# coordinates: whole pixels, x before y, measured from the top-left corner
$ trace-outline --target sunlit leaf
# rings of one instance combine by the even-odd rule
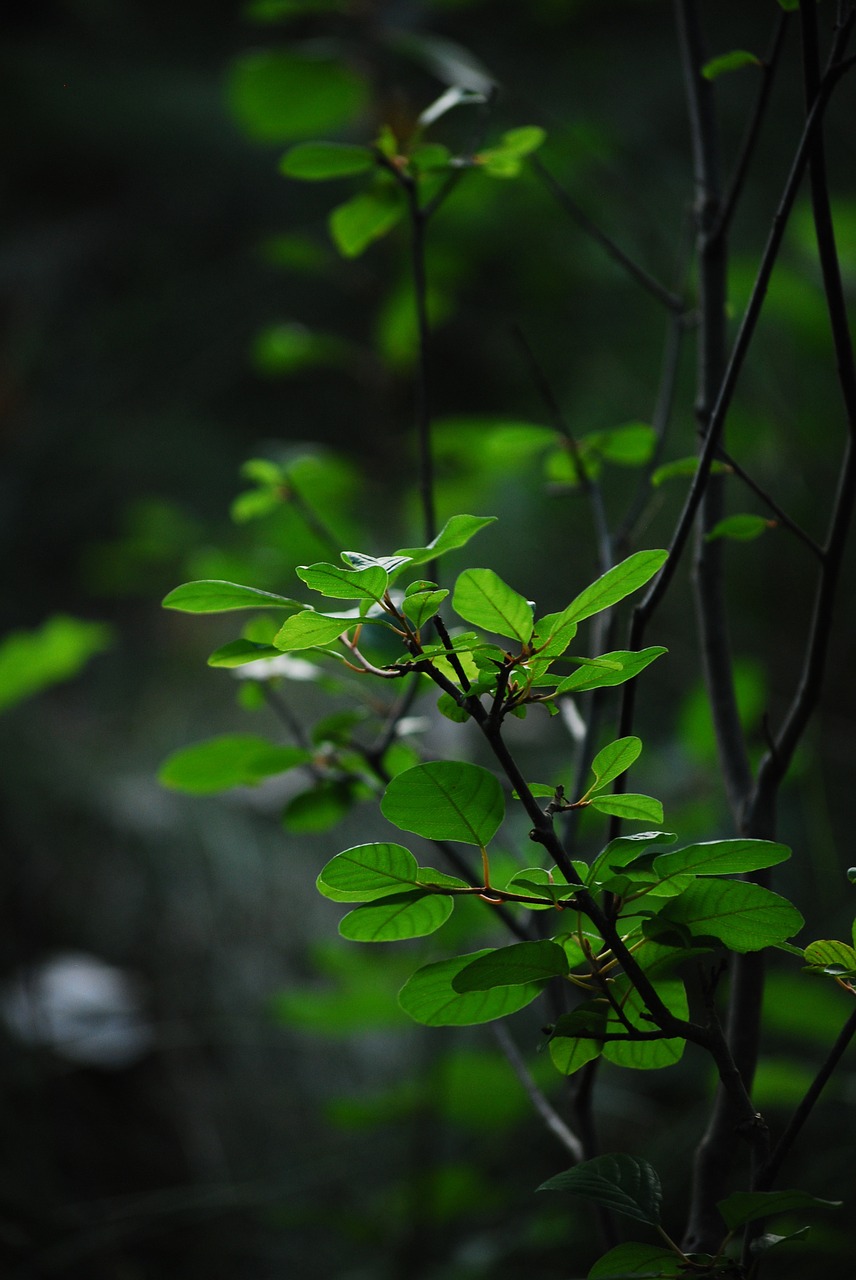
[[[377,162],[374,154],[370,148],[358,145],[324,142],[304,142],[290,149],[283,157],[280,163],[280,171],[283,175],[304,180],[324,180],[360,174],[372,170]]]
[[[271,49],[246,53],[234,62],[228,87],[230,105],[239,122],[250,137],[262,143],[280,143],[336,129],[357,117],[367,102],[366,85],[362,78],[341,61],[302,53],[294,49]]]
[[[569,969],[568,958],[562,947],[548,940],[515,943],[487,953],[472,962],[457,974],[452,983],[455,990],[459,992],[487,990],[497,987],[547,980],[552,977],[566,975]]]
[[[451,516],[437,536],[425,546],[401,549],[396,554],[409,558],[414,566],[427,563],[450,551],[466,545],[477,532],[496,521],[495,516],[481,517],[464,514]]]
[[[492,1021],[517,1011],[533,1001],[540,993],[543,984],[499,987],[491,990],[458,993],[452,985],[456,976],[473,961],[489,952],[479,951],[470,954],[429,964],[416,971],[403,987],[399,996],[400,1004],[415,1021],[431,1026],[472,1025]]]
[[[787,846],[768,841],[749,839],[734,839],[699,843],[663,853],[657,857],[653,865],[655,872],[662,877],[687,872],[697,875],[730,875],[741,874],[777,865],[788,859],[792,853]]]
[[[454,910],[454,902],[451,897],[414,890],[379,898],[348,913],[340,922],[339,933],[348,940],[364,942],[390,942],[430,935],[442,926]]]
[[[725,518],[717,523],[705,536],[708,541],[723,538],[741,541],[753,540],[775,526],[777,522],[758,515],[748,514],[738,514]]]
[[[725,54],[717,56],[707,61],[701,68],[701,74],[706,79],[712,81],[724,74],[733,72],[748,66],[762,66],[761,61],[756,55],[744,50],[734,50]]]
[[[246,735],[232,735],[215,738],[176,751],[165,760],[159,771],[159,781],[169,788],[197,795],[208,795],[235,787],[256,785],[265,778],[288,770],[309,760],[311,754],[302,748],[276,745],[256,736]]]
[[[576,597],[561,615],[564,622],[579,622],[604,610],[611,607],[647,583],[659,570],[669,555],[665,550],[638,551],[609,570]]]
[[[619,793],[611,795],[594,795],[589,802],[592,808],[599,812],[627,820],[661,824],[664,819],[663,804],[655,798],[645,795],[630,793]]]
[[[376,240],[382,237],[396,225],[405,213],[403,198],[398,188],[387,183],[377,183],[336,208],[330,215],[329,226],[334,243],[344,257],[357,257]]]
[[[307,586],[325,596],[340,599],[370,599],[380,602],[388,585],[389,573],[377,563],[361,569],[345,569],[333,564],[319,562],[310,566],[299,566],[296,573]]]
[[[363,902],[416,887],[418,867],[413,854],[403,846],[388,841],[355,846],[340,853],[324,866],[316,881],[318,890],[325,896],[335,901],[346,902]]]
[[[328,617],[307,609],[288,618],[274,638],[275,647],[282,652],[291,652],[329,644],[345,631],[356,624],[356,619],[341,619]]]
[[[626,771],[640,755],[642,750],[642,741],[633,735],[616,740],[604,747],[594,758],[591,768],[596,780],[596,789],[600,790]]]
[[[633,678],[646,668],[657,658],[668,651],[662,646],[653,646],[640,651],[615,651],[602,655],[601,661],[618,664],[618,669],[595,669],[581,668],[559,683],[556,690],[557,694],[576,692],[597,688],[617,686]]]
[[[697,456],[694,455],[675,460],[656,469],[651,476],[651,485],[656,487],[673,478],[694,477],[698,469],[699,461]],[[721,474],[729,472],[730,468],[724,463],[714,460],[711,464],[709,470],[710,474]]]
[[[209,666],[213,667],[232,668],[242,666],[253,662],[271,658],[277,658],[281,656],[280,650],[272,646],[241,639],[239,639],[219,648],[210,655],[207,661]]]
[[[826,973],[832,976],[850,976],[856,973],[856,949],[845,943],[834,940],[820,940],[810,944],[805,948],[804,957],[813,971]]]
[[[492,569],[466,569],[457,579],[452,601],[453,608],[465,620],[501,636],[515,638],[524,644],[530,639],[533,628],[533,606],[522,596],[511,588]]]
[[[494,775],[479,766],[458,761],[436,761],[418,765],[399,774],[388,784],[381,806],[384,817],[401,828],[430,839],[457,841],[485,847],[504,818],[505,805],[501,785]]]
[[[660,914],[662,918],[686,925],[694,935],[713,935],[735,951],[742,952],[758,950],[790,938],[803,926],[803,918],[794,906],[784,898],[763,887],[748,882],[713,879],[701,879],[695,881],[682,895],[667,902]]]
[[[54,684],[73,678],[91,658],[111,648],[113,632],[106,624],[90,622],[64,615],[56,615],[34,630],[21,630],[13,632],[0,639],[0,712]]]
[[[191,613],[213,613],[246,609],[274,608],[291,610],[303,607],[299,602],[264,590],[219,580],[201,580],[184,584],[172,590],[162,601],[163,607]]]

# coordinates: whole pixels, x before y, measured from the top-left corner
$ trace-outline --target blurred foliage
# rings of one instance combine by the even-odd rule
[[[269,691],[242,671],[207,670],[201,658],[234,637],[227,618],[204,633],[158,607],[176,581],[218,577],[289,595],[295,566],[330,556],[331,543],[377,551],[419,541],[412,379],[416,348],[405,234],[398,228],[343,263],[329,234],[329,189],[287,181],[276,169],[285,147],[323,135],[366,146],[385,124],[408,145],[423,111],[452,85],[485,97],[439,117],[431,133],[452,150],[496,145],[520,122],[547,130],[540,158],[580,207],[660,280],[684,288],[692,178],[671,7],[634,0],[534,0],[522,10],[478,0],[372,3],[53,0],[4,12],[0,47],[4,192],[0,252],[0,524],[6,579],[0,607],[3,934],[0,1008],[58,952],[87,951],[137,976],[157,1046],[122,1071],[70,1063],[59,1045],[24,1043],[1,1024],[0,1259],[8,1275],[83,1278],[319,1275],[344,1280],[567,1279],[590,1266],[586,1208],[532,1191],[564,1161],[486,1031],[423,1031],[406,1022],[394,994],[424,952],[421,941],[369,956],[334,936],[338,910],[315,894],[314,877],[332,852],[327,822],[343,815],[335,840],[365,840],[367,807],[348,813],[335,777],[320,795],[297,770],[213,799],[178,796],[155,781],[164,757],[219,734],[278,734]],[[527,172],[514,182],[468,173],[436,218],[428,248],[440,521],[460,510],[503,514],[480,538],[484,561],[551,609],[596,571],[588,512],[519,340],[534,350],[572,432],[600,461],[608,511],[624,512],[638,481],[609,451],[644,450],[664,353],[660,311]],[[825,526],[818,502],[838,464],[840,413],[807,199],[796,209],[729,428],[731,452],[815,538]],[[849,936],[846,831],[852,829],[853,592],[840,598],[824,705],[784,798],[781,835],[799,851],[782,882],[808,916],[808,935]],[[685,838],[729,833],[701,699],[690,597],[683,584],[660,614],[655,640],[670,645],[669,669],[653,665],[639,696],[647,778]],[[809,620],[810,558],[778,527],[728,550],[741,711],[758,741],[787,702]],[[702,1123],[692,1057],[639,1087],[620,1067],[604,1068],[602,1148],[644,1149],[679,1202],[687,1160]],[[781,972],[769,982],[764,1013],[771,1049],[759,1072],[759,1099],[777,1124],[846,1015],[845,998],[816,979]],[[784,177],[801,111],[797,47],[790,42],[734,233],[728,303],[737,323]],[[831,1198],[850,1181],[854,1073],[846,1059],[800,1150],[800,1182]],[[845,81],[829,121],[834,207],[848,297],[856,281],[852,80]],[[764,51],[774,6],[708,5],[712,50]],[[539,777],[571,758],[572,738],[558,718],[516,728]],[[727,161],[735,156],[754,91],[752,66],[719,77]],[[692,353],[683,350],[665,464],[693,452]],[[811,1231],[812,1266],[844,1275],[853,1240],[845,1220],[828,1215]],[[670,531],[687,482],[676,475],[645,504],[637,534],[657,546]],[[276,690],[296,724],[314,724],[327,704],[297,664]],[[312,748],[334,761],[344,723],[331,716]],[[438,755],[454,726],[433,720],[412,729]],[[730,479],[728,515],[762,514],[754,499]],[[512,1024],[517,1043],[534,1048],[541,1030],[526,1010]],[[328,680],[336,711],[347,717],[348,679]],[[339,205],[364,189],[359,175],[336,180]],[[257,783],[265,766],[249,751],[239,783]],[[451,926],[471,940],[482,925],[462,910]],[[539,1083],[560,1093],[539,1056],[529,1063]],[[803,1275],[798,1251],[776,1274]]]

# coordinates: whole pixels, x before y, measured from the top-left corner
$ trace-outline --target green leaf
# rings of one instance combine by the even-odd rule
[[[647,583],[661,568],[668,556],[668,552],[664,550],[639,551],[609,570],[576,597],[561,616],[564,622],[579,622],[604,610],[611,607]]]
[[[749,839],[728,840],[698,843],[679,849],[662,853],[654,860],[653,869],[662,878],[686,872],[696,875],[729,875],[742,874],[780,864],[791,856],[791,850],[786,846],[769,841]]]
[[[642,741],[636,737],[630,736],[611,742],[597,754],[591,766],[596,782],[593,790],[600,790],[626,771],[640,755],[642,750]]]
[[[818,1208],[841,1207],[842,1201],[821,1199],[800,1190],[782,1190],[766,1192],[737,1192],[718,1202],[717,1206],[729,1230],[734,1231],[748,1223],[779,1214]]]
[[[344,569],[332,564],[319,562],[310,566],[299,566],[296,573],[308,587],[327,597],[360,600],[368,598],[380,603],[388,586],[389,574],[381,565],[373,564],[361,569]]]
[[[662,825],[664,815],[662,803],[655,798],[646,795],[629,793],[619,793],[611,795],[594,795],[589,803],[594,810],[609,815],[632,821],[651,822]]]
[[[556,690],[557,695],[603,687],[611,687],[619,685],[636,676],[656,659],[669,651],[661,646],[653,646],[640,651],[616,651],[601,655],[601,661],[620,664],[618,670],[582,668],[560,682]]]
[[[390,942],[430,935],[441,927],[452,913],[455,901],[450,897],[415,890],[383,897],[351,911],[340,922],[339,933],[348,940],[364,942]]]
[[[258,661],[282,656],[280,650],[270,645],[239,639],[224,645],[212,653],[207,660],[207,665],[219,668],[234,668]]]
[[[673,478],[694,477],[698,469],[699,460],[696,456],[692,455],[668,463],[656,469],[651,476],[651,485],[656,487]],[[730,473],[730,469],[727,464],[714,460],[709,467],[709,474],[721,474]]]
[[[712,81],[724,74],[736,71],[748,66],[762,66],[761,61],[753,53],[743,50],[734,50],[728,53],[714,57],[705,63],[701,69],[702,76],[706,79]]]
[[[356,625],[358,618],[338,618],[319,614],[309,608],[288,618],[274,638],[274,645],[280,652],[291,652],[329,644],[336,640],[343,632]]]
[[[376,157],[370,148],[349,144],[321,142],[306,142],[291,148],[282,158],[279,168],[283,175],[304,180],[324,180],[360,174],[375,168]]]
[[[228,88],[231,109],[249,136],[262,143],[280,143],[337,129],[359,115],[368,100],[365,81],[340,60],[326,59],[281,49],[246,53],[234,62]]]
[[[633,467],[641,466],[649,461],[655,450],[657,441],[657,433],[653,427],[644,423],[627,423],[615,428],[591,434],[583,438],[580,442],[599,454],[603,459],[614,464]]]
[[[484,172],[492,176],[504,178],[517,176],[520,172],[522,160],[542,145],[546,138],[546,131],[536,126],[525,126],[507,132],[503,135],[499,145],[481,152],[475,159]]]
[[[587,1002],[571,1012],[559,1018],[549,1042],[550,1059],[559,1072],[569,1076],[601,1055],[603,1042],[597,1037],[607,1029],[607,1001],[601,1000]]]
[[[496,517],[481,517],[464,514],[451,516],[437,536],[427,546],[400,549],[396,554],[410,559],[414,567],[434,560],[450,551],[464,546],[482,529],[496,521]]]
[[[704,537],[709,541],[725,537],[733,540],[744,541],[753,540],[771,528],[775,527],[776,521],[767,519],[759,515],[747,514],[739,514],[725,518],[717,523]]]
[[[378,184],[365,191],[361,192],[332,211],[329,221],[330,233],[337,248],[344,257],[357,257],[376,240],[382,237],[398,223],[405,211],[402,195],[397,188],[388,184]]]
[[[73,678],[91,658],[111,647],[113,636],[112,629],[105,624],[86,621],[60,614],[49,619],[35,630],[20,630],[7,634],[0,642],[0,712],[52,685]]]
[[[766,888],[746,882],[710,879],[698,880],[678,897],[667,901],[660,914],[661,918],[684,924],[697,936],[712,935],[734,950],[740,952],[754,951],[784,941],[797,933],[804,923],[802,916],[790,902]]]
[[[301,748],[275,745],[259,737],[247,735],[220,736],[179,750],[166,758],[159,771],[159,781],[169,788],[197,795],[208,795],[235,787],[256,785],[267,777],[284,772],[311,759],[311,753]]]
[[[603,1155],[581,1163],[567,1171],[548,1180],[539,1186],[538,1190],[565,1191],[592,1201],[615,1213],[655,1227],[659,1224],[662,1190],[658,1175],[649,1162],[621,1153],[612,1155]]]
[[[424,1025],[441,1026],[458,1026],[479,1024],[495,1020],[517,1011],[533,1001],[542,989],[542,983],[497,988],[487,991],[459,993],[453,987],[454,978],[471,963],[490,951],[480,951],[429,964],[417,970],[405,984],[399,995],[400,1006],[416,1021]]]
[[[272,608],[293,610],[303,607],[299,602],[270,592],[225,581],[215,580],[202,580],[183,584],[171,591],[162,601],[163,607],[191,613],[215,613],[235,610]]]
[[[457,974],[452,983],[454,989],[460,993],[546,980],[552,977],[566,975],[569,970],[568,958],[563,948],[552,941],[542,940],[513,944],[487,953],[472,962]]]
[[[316,883],[319,892],[331,900],[342,902],[367,902],[379,897],[400,893],[417,885],[418,866],[414,855],[403,846],[388,841],[355,846],[344,851],[327,863],[318,876]]]
[[[313,834],[327,831],[342,819],[351,809],[355,799],[353,787],[343,781],[323,780],[290,799],[283,814],[283,828],[292,835]]]
[[[413,624],[418,629],[422,628],[426,622],[436,615],[442,602],[449,596],[448,590],[432,590],[421,592],[415,592],[407,596],[402,603],[401,611]]]
[[[533,609],[529,602],[505,583],[496,573],[489,569],[468,569],[458,576],[451,604],[459,616],[471,623],[502,636],[516,638],[523,644],[529,642],[533,629]]]
[[[555,613],[546,616],[537,621],[532,639],[532,648],[538,653],[538,657],[551,659],[562,655],[577,633],[577,623],[565,621],[563,613]]]
[[[812,971],[825,973],[831,976],[850,976],[856,973],[856,949],[842,942],[834,940],[819,940],[805,947],[804,956]]]
[[[504,817],[505,805],[501,785],[494,775],[479,766],[458,761],[437,761],[417,765],[399,774],[388,784],[381,806],[384,816],[396,826],[429,839],[457,841],[484,847],[496,832]]]
[[[626,1242],[612,1249],[595,1263],[588,1273],[588,1280],[629,1280],[634,1277],[651,1279],[686,1277],[687,1272],[682,1259],[672,1250],[662,1246],[630,1242]]]

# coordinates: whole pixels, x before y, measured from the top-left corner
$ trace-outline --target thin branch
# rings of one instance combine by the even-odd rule
[[[538,1086],[528,1069],[524,1060],[506,1027],[500,1023],[493,1023],[491,1029],[496,1040],[536,1111],[543,1120],[547,1128],[559,1141],[574,1162],[581,1162],[585,1156],[582,1142],[564,1121]]]
[[[787,1127],[768,1158],[759,1169],[753,1190],[768,1190],[773,1187],[782,1164],[816,1105],[823,1090],[851,1042],[856,1034],[856,1008],[851,1013],[825,1060],[796,1109]]]
[[[682,298],[668,289],[638,264],[607,234],[600,229],[579,206],[537,157],[533,157],[530,162],[534,170],[561,207],[583,231],[603,249],[605,253],[622,267],[632,279],[671,311],[682,314],[686,308]]]
[[[724,462],[731,472],[736,476],[766,505],[776,518],[779,524],[786,528],[808,547],[812,554],[822,562],[824,557],[823,548],[794,520],[785,512],[768,491],[755,481],[724,447],[720,446],[718,453],[719,459]]]

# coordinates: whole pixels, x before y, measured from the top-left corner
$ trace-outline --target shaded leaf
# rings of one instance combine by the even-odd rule
[[[0,639],[0,712],[54,684],[74,677],[91,658],[112,646],[113,630],[105,624],[85,621],[65,615],[55,615],[36,629],[15,631]]]
[[[169,788],[197,795],[207,795],[237,787],[256,785],[265,778],[288,770],[309,760],[311,754],[302,748],[275,745],[259,737],[248,735],[233,735],[214,738],[174,752],[163,762],[158,775],[159,781]]]
[[[654,1226],[659,1224],[662,1193],[659,1177],[651,1165],[645,1161],[622,1153],[596,1157],[548,1180],[539,1186],[538,1190],[564,1191],[588,1199],[620,1215]]]
[[[841,1207],[842,1201],[821,1199],[799,1190],[782,1190],[766,1192],[737,1192],[718,1202],[717,1206],[729,1230],[733,1231],[745,1224],[778,1214],[815,1208]]]
[[[302,54],[296,50],[271,49],[244,54],[234,62],[228,88],[231,109],[248,135],[259,142],[280,143],[336,129],[354,119],[364,107],[367,97],[365,81],[340,61]]]
[[[698,469],[699,461],[698,456],[692,455],[663,465],[655,470],[651,476],[651,486],[658,487],[670,479],[682,477],[694,477]],[[714,460],[709,467],[710,474],[720,474],[729,473],[730,469],[725,463]]]
[[[248,640],[238,639],[223,646],[212,653],[207,660],[207,665],[220,668],[232,668],[245,665],[260,660],[281,657],[280,650],[270,645],[252,642]]]
[[[682,1260],[673,1250],[656,1245],[627,1242],[612,1249],[595,1263],[588,1273],[588,1280],[628,1280],[633,1277],[654,1279],[684,1277],[687,1273]]]
[[[363,173],[373,169],[377,161],[371,148],[349,144],[325,142],[305,142],[291,148],[282,158],[279,168],[283,175],[304,180],[324,180]]]
[[[694,875],[727,875],[742,874],[776,865],[788,859],[792,853],[787,846],[768,841],[749,839],[734,839],[699,843],[662,853],[654,860],[653,870],[663,878],[680,873],[688,872]]]
[[[826,973],[832,976],[850,976],[856,972],[856,949],[842,942],[834,940],[819,940],[805,947],[804,956],[812,971]]]
[[[707,61],[701,68],[701,74],[706,79],[712,81],[724,74],[736,71],[748,66],[762,66],[761,61],[756,55],[744,50],[734,50],[725,54],[717,56]]]
[[[784,941],[797,933],[804,923],[802,916],[793,905],[784,898],[763,887],[748,882],[708,879],[697,880],[677,898],[668,900],[660,913],[662,918],[684,924],[696,935],[713,935],[735,951],[742,952],[757,950]]]
[[[776,521],[767,519],[759,515],[747,514],[737,514],[720,520],[705,536],[708,541],[720,538],[727,538],[740,541],[753,540],[771,528],[775,527]]]

